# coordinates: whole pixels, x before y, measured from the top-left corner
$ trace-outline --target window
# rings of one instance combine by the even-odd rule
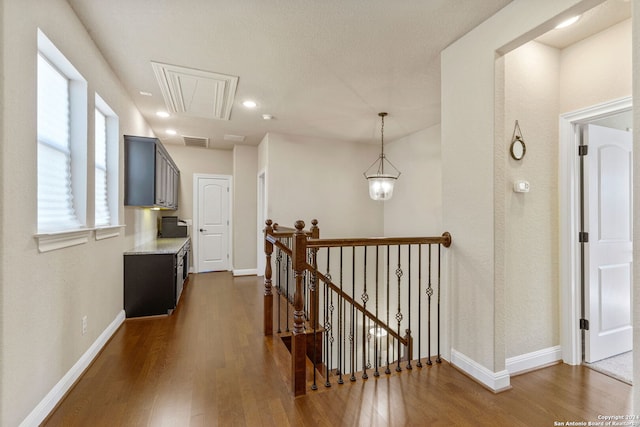
[[[38,29],[37,80],[37,227],[39,234],[46,234],[75,231],[86,227],[86,172],[87,83],[72,65],[43,33]],[[62,242],[60,237],[56,237],[56,245],[53,249],[79,243],[77,234],[69,233],[73,238],[69,244]]]
[[[49,230],[79,228],[80,224],[73,203],[73,196],[71,174],[71,155],[69,123],[69,80],[62,74],[41,55],[38,56],[38,230]]]
[[[114,226],[118,225],[118,140],[119,136],[118,123],[118,118],[101,97],[96,94],[95,105],[95,202],[95,227],[102,227]]]
[[[95,226],[105,226],[111,224],[108,202],[107,170],[106,117],[98,108],[95,111]]]

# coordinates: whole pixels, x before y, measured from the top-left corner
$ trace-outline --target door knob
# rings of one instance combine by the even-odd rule
[[[204,232],[207,230],[200,228],[199,230],[200,232]]]

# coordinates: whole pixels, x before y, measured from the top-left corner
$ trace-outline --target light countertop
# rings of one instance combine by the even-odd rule
[[[178,253],[181,248],[189,241],[189,237],[180,237],[178,238],[159,238],[141,245],[139,245],[129,250],[124,252],[124,255],[162,254],[173,254]]]

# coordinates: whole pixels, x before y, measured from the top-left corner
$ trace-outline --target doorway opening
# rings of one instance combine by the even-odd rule
[[[629,383],[632,377],[631,351],[632,345],[632,216],[631,146],[632,100],[628,97],[567,114],[561,115],[561,200],[562,240],[561,263],[563,312],[562,345],[564,362],[571,364],[583,364]]]

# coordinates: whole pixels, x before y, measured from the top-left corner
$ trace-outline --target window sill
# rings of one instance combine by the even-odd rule
[[[59,232],[43,233],[36,234],[35,237],[38,242],[38,246],[39,252],[47,252],[72,246],[83,244],[88,242],[91,229],[80,229],[63,231]]]
[[[120,229],[125,227],[125,225],[109,225],[111,226],[97,227],[95,230],[95,240],[102,240],[119,236],[120,234]]]
[[[91,231],[95,231],[95,240],[102,240],[119,236],[120,234],[120,229],[125,227],[125,225],[115,225],[102,227],[77,229],[55,232],[36,233],[35,237],[38,242],[38,250],[42,253],[73,246],[88,243]]]

